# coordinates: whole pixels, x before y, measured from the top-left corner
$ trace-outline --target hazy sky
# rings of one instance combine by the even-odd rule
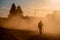
[[[0,7],[10,7],[13,2],[17,5],[21,5],[23,7],[39,7],[45,5],[45,2],[47,1],[41,0],[0,0]]]
[[[58,9],[58,10],[60,10],[60,0],[0,0],[0,17],[6,17],[8,14],[9,13],[9,10],[12,4],[12,3],[15,3],[17,7],[17,5],[20,5],[22,8],[38,8],[38,9],[41,8],[41,10],[37,10],[38,11],[36,15],[38,14],[38,15],[41,15],[42,14],[42,15],[45,15],[51,11],[45,10],[45,9],[56,9],[56,10]],[[45,31],[48,32],[47,30],[49,29],[49,30],[53,30],[52,33],[54,33],[55,30],[56,32],[60,32],[59,28],[60,26],[59,26],[60,24],[57,23],[55,24],[55,22],[54,23],[48,22],[48,23],[45,21],[46,23],[45,24],[47,25],[47,27],[45,27],[46,30]],[[33,12],[30,12],[31,14],[30,15],[32,15]],[[22,24],[23,24],[23,22],[25,22],[25,20],[24,21],[22,21]],[[26,14],[29,13],[29,12],[26,12]],[[17,20],[18,23],[20,20]],[[16,22],[13,20],[14,23],[13,24]],[[17,24],[17,25],[20,25],[20,24]],[[17,19],[19,19],[19,17]],[[58,25],[58,27],[56,25]],[[51,32],[51,31],[48,31]],[[40,13],[42,13],[40,14]],[[33,23],[35,23],[33,22]],[[49,24],[51,24],[49,25]],[[52,26],[50,27],[50,26]],[[47,29],[47,28],[49,28]],[[38,13],[39,13],[39,14]],[[26,23],[25,23],[26,24]],[[47,24],[46,23],[47,23]],[[48,24],[49,23],[49,24]],[[47,25],[48,24],[48,25]],[[12,25],[11,25],[12,26]],[[55,29],[54,28],[55,28]],[[57,28],[57,29],[56,28]],[[54,30],[53,29],[54,29]],[[58,30],[59,30],[59,31]]]
[[[56,9],[60,9],[60,5],[59,7],[60,3],[60,0],[0,0],[0,16],[4,16],[5,15],[6,16],[8,12],[10,7],[11,7],[12,3],[16,3],[14,4],[19,5],[23,8],[42,8],[51,9],[49,8]]]

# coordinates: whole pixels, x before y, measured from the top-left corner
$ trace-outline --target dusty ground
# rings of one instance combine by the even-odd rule
[[[9,30],[9,29],[2,28],[0,27],[0,37],[2,37],[2,38],[0,38],[0,40],[11,40],[12,39],[12,40],[60,40],[60,36],[59,37],[56,37],[51,35],[50,37],[49,35],[37,35],[37,34],[35,34],[35,32],[32,31],[28,31],[28,30],[12,30],[13,29]],[[3,36],[5,36],[4,38]],[[2,36],[1,36],[2,35]],[[7,37],[7,38],[6,38]],[[5,39],[4,39],[5,38]]]

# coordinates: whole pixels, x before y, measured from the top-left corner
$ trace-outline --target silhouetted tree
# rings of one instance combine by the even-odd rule
[[[41,36],[42,34],[42,29],[43,23],[40,21],[38,25],[39,30],[40,34]]]
[[[21,7],[19,6],[18,5],[16,9],[16,6],[14,2],[11,7],[9,17],[11,17],[18,14],[21,16],[23,16],[23,12]]]
[[[19,14],[19,16],[23,17],[23,12],[21,7],[19,6],[17,6],[17,14]]]
[[[19,6],[17,6],[17,12],[19,13],[23,13],[22,8]]]
[[[11,14],[15,15],[16,13],[16,8],[15,3],[13,3],[10,10],[10,14]]]

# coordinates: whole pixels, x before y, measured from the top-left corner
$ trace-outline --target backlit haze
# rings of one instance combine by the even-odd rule
[[[12,18],[8,21],[6,21],[8,22],[4,24],[8,25],[12,27],[13,24],[13,28],[20,28],[21,25],[21,28],[25,28],[35,30],[37,28],[38,30],[38,25],[37,27],[39,20],[40,22],[40,19],[42,20],[43,24],[43,31],[48,34],[48,33],[51,34],[56,34],[60,35],[60,0],[0,0],[0,17],[7,17],[7,16],[9,13],[12,3],[15,3],[17,5],[15,6],[20,5],[23,10],[23,15],[26,16],[34,16],[32,17],[29,19],[30,18],[24,19],[20,18],[20,16],[16,16]],[[41,18],[32,18],[34,17],[41,17]],[[55,11],[54,12],[54,10],[55,10]],[[16,20],[16,21],[15,22],[15,20]],[[12,22],[11,23],[11,21],[12,21]],[[15,24],[16,24],[16,25],[15,26]],[[23,26],[23,24],[24,24],[24,25]],[[28,26],[27,27],[27,25],[28,25]],[[35,26],[36,26],[36,27],[35,28]]]
[[[60,10],[60,0],[0,0],[0,17],[7,17],[7,16],[9,12],[10,6],[11,8],[12,3],[15,3],[16,5],[20,5],[22,8],[24,12],[24,15],[35,16],[45,16],[47,14],[52,12],[52,10]],[[28,10],[30,11],[29,15],[28,12],[25,11],[29,11]],[[35,12],[36,10],[36,14]]]

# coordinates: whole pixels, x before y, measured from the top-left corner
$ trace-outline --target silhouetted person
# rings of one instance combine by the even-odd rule
[[[41,36],[42,34],[42,29],[43,23],[40,21],[38,25],[39,30],[40,34]]]

